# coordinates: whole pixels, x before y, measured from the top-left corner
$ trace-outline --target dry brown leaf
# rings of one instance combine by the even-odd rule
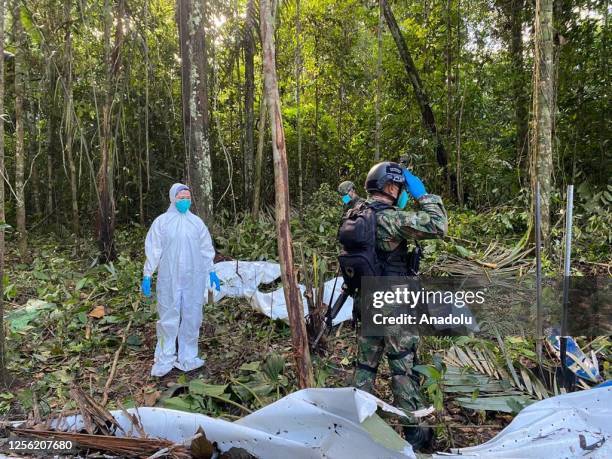
[[[162,392],[158,391],[148,393],[144,393],[143,398],[144,406],[154,406],[157,401],[160,397]]]
[[[98,319],[104,317],[105,313],[105,307],[102,305],[97,305],[93,310],[89,312],[88,316],[93,318],[97,318]]]

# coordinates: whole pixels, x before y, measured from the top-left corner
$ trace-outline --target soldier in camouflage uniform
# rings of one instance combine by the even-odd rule
[[[443,237],[447,231],[447,215],[440,196],[426,193],[424,186],[420,180],[404,168],[393,162],[384,162],[376,165],[370,170],[366,182],[366,187],[369,196],[366,202],[370,204],[383,203],[391,206],[376,213],[377,219],[376,248],[379,259],[383,261],[383,276],[403,276],[416,274],[407,271],[407,245],[410,240]],[[379,362],[384,353],[387,357],[392,377],[392,389],[396,406],[408,411],[419,409],[424,406],[419,390],[419,378],[412,371],[415,362],[419,337],[398,333],[394,336],[365,337],[358,333],[357,367],[355,371],[353,386],[372,393]],[[409,427],[405,429],[405,438],[416,450],[428,444],[432,435],[431,429],[416,427]],[[408,193],[413,197],[420,209],[416,211],[404,211]],[[355,296],[358,309],[359,294]]]
[[[359,197],[356,192],[354,183],[350,181],[343,181],[338,187],[337,191],[341,195],[343,203],[344,210],[347,211],[355,207],[358,203],[363,201],[363,198]]]

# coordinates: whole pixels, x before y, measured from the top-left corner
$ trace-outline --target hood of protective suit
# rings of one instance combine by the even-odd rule
[[[169,194],[170,205],[167,212],[174,212],[179,213],[176,207],[176,196],[180,191],[185,190],[189,190],[189,187],[181,183],[174,183],[170,189]]]

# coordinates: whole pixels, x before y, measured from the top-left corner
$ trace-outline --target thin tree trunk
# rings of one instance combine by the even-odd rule
[[[302,67],[301,44],[301,29],[300,6],[300,0],[296,0],[296,38],[295,61],[296,96],[296,125],[298,145],[298,181],[299,203],[299,210],[300,218],[302,217],[304,201],[303,196],[303,181],[302,158],[302,143],[301,120],[301,83]]]
[[[561,49],[564,43],[565,38],[562,36],[565,32],[564,4],[563,0],[553,0],[553,67],[554,71],[553,82],[552,120],[551,135],[553,152],[558,150],[557,121],[558,109],[557,104],[559,77],[559,62],[561,53]],[[557,154],[558,169],[563,170],[562,159]]]
[[[292,340],[299,388],[305,388],[313,386],[313,376],[301,294],[299,289],[294,271],[292,247],[292,239],[289,224],[289,211],[290,207],[288,189],[288,171],[285,141],[275,63],[274,26],[273,28],[270,0],[260,0],[260,21],[263,56],[264,78],[264,90],[270,118],[273,152],[275,184],[276,220],[278,251],[284,292],[292,334]]]
[[[18,237],[18,245],[20,257],[22,261],[25,259],[27,251],[26,217],[24,171],[25,158],[24,137],[24,110],[23,106],[24,88],[24,58],[25,38],[20,13],[20,2],[14,0],[13,5],[13,27],[15,43],[15,55],[14,59],[15,65],[15,186],[16,208],[16,218]]]
[[[548,247],[550,236],[550,201],[552,189],[552,170],[553,166],[552,153],[552,121],[554,110],[553,103],[554,99],[553,36],[553,0],[536,0],[535,8],[534,61],[534,85],[533,89],[534,113],[531,165],[532,202],[535,195],[535,184],[539,182],[541,199],[542,241],[545,247]]]
[[[191,186],[195,209],[206,221],[210,227],[213,216],[213,195],[209,116],[208,97],[208,73],[207,52],[205,32],[205,5],[203,0],[177,0],[177,16],[181,62],[182,97],[184,140],[187,162],[188,181]]]
[[[72,225],[72,231],[77,237],[80,231],[78,201],[78,189],[76,167],[74,159],[73,149],[75,134],[75,127],[73,114],[74,110],[73,106],[72,55],[72,36],[71,32],[72,28],[71,16],[72,0],[64,0],[64,23],[66,28],[65,35],[65,44],[64,67],[63,76],[64,80],[65,100],[64,141],[65,151],[69,169],[69,176],[71,195]]]
[[[443,168],[448,183],[451,179],[448,167],[448,155],[443,142],[442,137],[438,132],[434,115],[429,102],[429,99],[424,89],[419,75],[409,51],[405,40],[393,14],[388,4],[387,0],[380,0],[388,27],[396,43],[397,48],[411,83],[414,90],[415,97],[419,106],[424,124],[434,139],[436,144],[436,157],[438,165]]]
[[[245,96],[244,100],[245,122],[244,161],[245,179],[244,183],[245,205],[245,209],[249,208],[252,202],[253,190],[253,172],[254,150],[254,97],[255,89],[254,66],[255,43],[253,26],[255,18],[255,11],[253,0],[248,0],[245,24],[244,51],[245,49]]]
[[[42,215],[42,211],[40,199],[40,179],[38,170],[38,166],[36,163],[37,154],[40,149],[40,141],[38,141],[42,136],[37,136],[37,140],[30,143],[30,148],[31,148],[29,156],[32,157],[30,167],[31,175],[29,181],[32,187],[32,191],[31,195],[34,206],[34,215],[38,218]],[[28,119],[28,129],[31,132],[36,132],[36,120],[29,116]]]
[[[238,135],[237,142],[238,140],[238,154],[243,156],[243,163],[244,161],[245,148],[244,115],[243,98],[239,95],[244,92],[244,91],[240,69],[241,68],[240,63],[241,49],[238,49],[235,55],[235,62],[234,66],[235,74],[232,78],[232,87],[236,88],[236,95],[235,99],[237,108],[237,129],[236,131]],[[251,179],[246,177],[246,170],[243,166],[242,171],[243,177],[243,195],[245,189],[246,183]],[[243,203],[245,207],[248,200],[248,196],[243,196]],[[237,18],[238,14],[235,9],[234,17]]]
[[[455,172],[456,178],[456,192],[459,205],[463,205],[465,200],[464,191],[464,185],[462,171],[461,144],[461,128],[463,112],[465,100],[465,89],[462,90],[461,70],[462,54],[462,21],[461,0],[457,0],[456,12],[457,16],[456,32],[455,65],[454,84],[456,89],[455,92],[456,96],[462,93],[460,103],[459,113],[457,114],[456,129],[456,141],[457,156]]]
[[[513,69],[515,73],[512,83],[516,129],[515,147],[519,176],[524,176],[527,170],[528,130],[528,102],[527,95],[525,91],[525,81],[522,37],[523,13],[525,4],[525,0],[512,0],[510,16],[511,24],[511,37],[510,50]]]
[[[260,103],[259,118],[259,129],[258,142],[255,163],[255,175],[254,196],[252,210],[252,215],[254,220],[258,220],[261,203],[261,194],[263,159],[263,153],[265,144],[266,130],[266,108],[265,97],[262,89],[262,94]]]
[[[376,82],[375,113],[375,160],[380,161],[381,124],[380,102],[382,91],[382,80],[383,76],[382,67],[383,42],[382,37],[384,22],[382,7],[380,0],[378,1],[378,15],[377,40],[377,59]]]
[[[145,122],[144,130],[145,136],[145,164],[147,189],[147,193],[150,188],[150,162],[149,139],[149,74],[150,70],[149,53],[147,40],[148,22],[148,8],[149,0],[145,0],[143,8],[144,23],[143,40],[144,59],[145,71]],[[145,213],[143,195],[143,189],[142,176],[140,179],[140,194],[139,198],[140,216],[140,223],[144,226],[145,218]],[[139,173],[142,173],[139,160]]]
[[[59,126],[58,117],[59,109],[57,101],[57,76],[55,58],[50,51],[47,57],[47,74],[48,76],[47,101],[46,107],[47,111],[47,164],[47,195],[46,212],[47,216],[52,214],[54,210],[53,193],[53,187],[55,183],[54,158],[58,158],[58,152]]]
[[[0,116],[0,287],[0,387],[5,387],[6,381],[5,347],[4,318],[4,290],[3,286],[4,272],[5,240],[4,236],[5,226],[5,210],[4,177],[6,177],[4,163],[4,117]],[[5,4],[4,0],[0,0],[0,56],[4,56],[4,35],[5,13]],[[0,113],[4,113],[4,57],[0,60]]]
[[[320,98],[319,77],[320,73],[319,60],[319,35],[315,33],[314,42],[315,66],[317,73],[314,84],[315,84],[315,105],[314,128],[314,160],[313,158],[314,167],[313,165],[314,173],[312,174],[314,183],[313,189],[318,189],[320,174],[319,141],[318,137],[319,129],[319,118]]]
[[[98,230],[98,240],[100,248],[100,260],[103,264],[116,258],[116,249],[114,243],[115,215],[115,208],[113,184],[114,156],[115,147],[112,143],[112,127],[113,118],[112,103],[117,86],[118,77],[121,66],[121,48],[123,37],[124,0],[116,0],[116,25],[114,43],[111,51],[111,28],[113,21],[111,11],[110,0],[105,0],[105,56],[107,68],[105,95],[102,112],[101,147],[101,162],[97,177],[99,197]]]
[[[46,215],[48,216],[53,213],[53,186],[55,175],[53,169],[53,158],[49,150],[47,150],[46,161],[47,184],[46,194],[47,198],[46,205]]]
[[[446,133],[447,145],[451,146],[452,126],[452,106],[453,99],[452,86],[453,88],[452,79],[452,62],[453,58],[452,47],[452,23],[451,18],[452,0],[447,0],[446,5],[446,44],[445,48],[446,78],[446,124]]]
[[[457,193],[458,203],[461,207],[464,203],[463,182],[462,172],[461,153],[461,127],[462,119],[465,97],[465,93],[461,96],[460,107],[458,117],[456,133],[456,146],[457,150],[456,163],[456,172]]]

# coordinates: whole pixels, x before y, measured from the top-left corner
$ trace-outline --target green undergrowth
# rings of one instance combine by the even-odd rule
[[[155,302],[143,298],[139,290],[144,257],[142,248],[147,229],[137,225],[120,227],[116,232],[117,260],[106,265],[96,265],[97,247],[91,238],[67,239],[48,234],[30,234],[30,261],[18,261],[12,234],[8,234],[6,270],[3,285],[7,323],[7,365],[13,385],[0,394],[0,415],[22,419],[36,404],[42,415],[75,407],[69,395],[69,385],[76,382],[98,398],[102,396],[115,354],[121,343],[127,324],[131,322],[110,394],[110,407],[148,403],[234,418],[242,416],[296,390],[289,329],[285,324],[254,313],[244,301],[228,299],[206,310],[204,328],[200,345],[207,358],[207,372],[184,376],[174,374],[158,382],[148,377],[155,341]],[[477,256],[492,242],[511,249],[520,242],[528,229],[528,216],[524,211],[508,207],[480,212],[449,207],[449,239],[425,242],[425,265],[430,266],[444,253],[470,257]],[[331,278],[335,272],[337,251],[336,234],[342,211],[337,194],[326,185],[308,201],[301,219],[295,210],[291,221],[296,263],[302,280],[307,269],[316,263],[318,276]],[[245,218],[236,223],[219,217],[213,229],[216,248],[223,256],[244,260],[277,260],[274,221],[265,211],[259,220]],[[576,259],[602,263],[609,259],[610,216],[598,211],[589,212],[583,201],[577,200],[574,247]],[[335,349],[328,355],[316,358],[316,377],[318,386],[345,386],[351,367],[354,333],[345,327]],[[439,362],[430,356],[453,345],[454,339],[426,338],[421,345],[422,365],[419,369],[425,383],[424,393],[438,408],[445,400]],[[553,228],[553,254],[545,259],[547,268],[553,272],[558,266],[562,224]],[[532,342],[527,342],[520,353],[512,343],[507,343],[513,359],[531,359]]]

